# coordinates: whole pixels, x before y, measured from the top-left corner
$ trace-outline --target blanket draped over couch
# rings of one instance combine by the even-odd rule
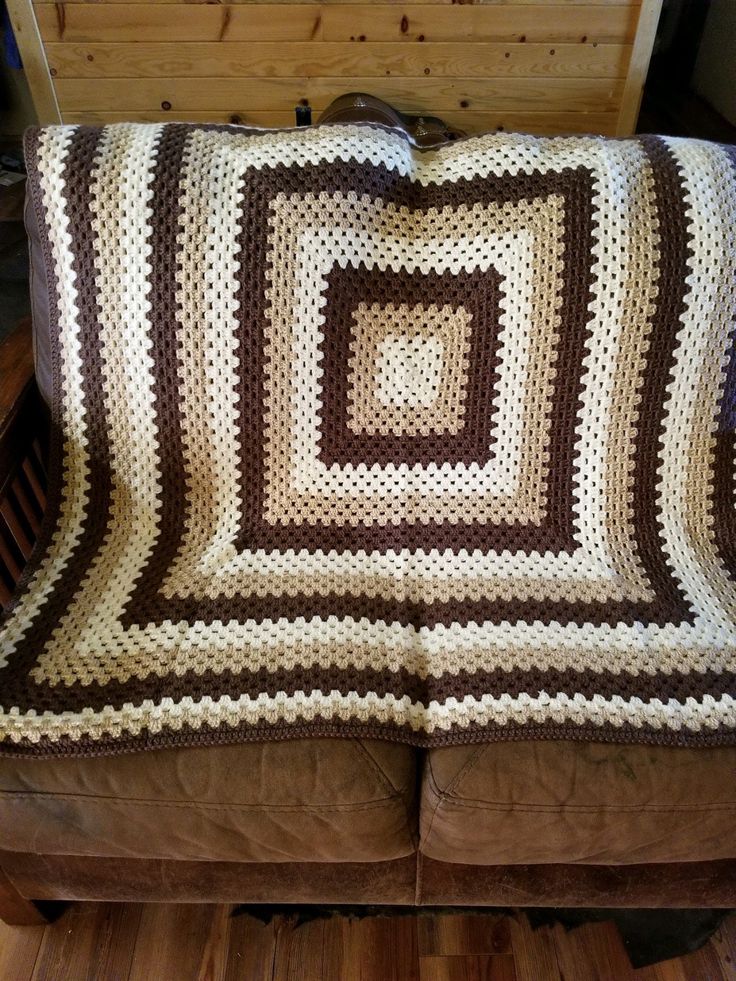
[[[26,140],[30,192],[46,265],[52,369],[52,482],[45,533],[0,633],[0,752],[51,755],[321,734],[381,736],[423,746],[511,738],[571,738],[688,744],[736,742],[736,356],[736,154],[725,147],[676,139],[535,138],[494,133],[421,153],[401,133],[375,126],[338,125],[279,132],[178,124],[120,124],[99,128],[63,126],[32,130]]]

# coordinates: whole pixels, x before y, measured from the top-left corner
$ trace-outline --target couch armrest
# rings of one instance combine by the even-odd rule
[[[0,469],[0,607],[6,605],[31,554],[39,533],[46,504],[46,467],[49,423],[47,411],[38,391],[33,374],[33,361],[29,323],[22,323],[0,346]]]

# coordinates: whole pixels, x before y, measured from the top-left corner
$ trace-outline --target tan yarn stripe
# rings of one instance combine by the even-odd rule
[[[348,372],[352,398],[346,426],[355,433],[414,435],[431,431],[453,435],[463,426],[464,404],[463,393],[467,378],[469,343],[471,325],[468,313],[462,308],[427,306],[412,309],[403,303],[386,307],[361,303],[353,315],[356,338],[352,343],[353,355]],[[442,365],[438,388],[434,402],[427,406],[412,406],[410,413],[394,405],[384,405],[376,395],[376,372],[380,343],[397,334],[405,338],[438,339],[442,344]]]
[[[700,316],[693,327],[712,339],[703,352],[699,379],[692,403],[692,425],[687,443],[683,496],[688,505],[683,523],[697,568],[702,570],[726,621],[736,622],[736,597],[731,579],[720,558],[713,536],[713,505],[710,494],[720,399],[730,350],[729,335],[736,325],[736,296],[721,285],[736,282],[736,176],[728,156],[718,146],[703,145],[699,149],[708,164],[707,173],[718,174],[723,182],[715,185],[713,191],[717,204],[709,221],[713,250],[701,257],[710,279],[698,283],[700,296],[707,283],[713,301],[706,332]],[[725,659],[721,658],[716,661],[726,668]],[[692,218],[703,218],[702,214],[693,214]]]
[[[633,455],[636,447],[639,388],[650,350],[654,304],[658,290],[659,227],[651,166],[640,151],[629,156],[622,170],[631,188],[628,207],[634,220],[620,232],[624,260],[621,285],[623,296],[620,309],[615,358],[612,375],[610,402],[604,415],[601,437],[605,442],[605,488],[603,524],[613,567],[637,599],[644,602],[652,602],[654,595],[637,555],[636,535],[632,525]]]

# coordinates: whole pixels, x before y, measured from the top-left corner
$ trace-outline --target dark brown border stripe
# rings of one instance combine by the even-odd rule
[[[66,185],[66,215],[75,231],[71,246],[78,296],[82,384],[86,413],[87,452],[93,463],[90,468],[88,498],[84,527],[77,545],[72,549],[69,561],[43,607],[44,615],[35,618],[8,665],[0,671],[0,687],[4,706],[24,704],[40,711],[56,711],[57,699],[54,690],[48,686],[33,685],[28,675],[72,600],[102,541],[108,527],[111,481],[108,437],[103,403],[99,396],[100,371],[99,310],[96,302],[94,233],[92,227],[90,186],[102,130],[81,126],[73,134],[67,154],[64,177]],[[52,509],[57,519],[62,485],[62,439],[59,414],[61,395],[61,362],[59,346],[58,285],[53,279],[55,264],[51,262],[47,269],[52,279],[49,285],[52,340],[53,386],[54,396],[50,482]],[[35,204],[39,210],[39,233],[44,236],[44,254],[51,256],[42,201],[36,189]],[[37,547],[37,562],[49,545],[54,528],[47,524],[44,539]],[[37,185],[37,146],[28,141],[29,161]]]
[[[180,178],[183,157],[192,128],[184,123],[165,126],[159,143],[152,185],[150,322],[152,347],[150,352],[153,363],[155,422],[157,432],[165,437],[159,440],[159,464],[161,471],[161,502],[157,543],[136,584],[133,595],[137,613],[135,622],[144,624],[158,619],[160,602],[157,593],[176,555],[183,532],[186,509],[186,487],[183,464],[183,442],[180,420],[177,370],[180,364],[177,324],[179,317],[176,274],[179,267],[177,237],[181,231],[180,219],[182,212]],[[103,393],[98,390],[98,396],[102,401]]]
[[[328,275],[321,351],[323,355],[322,398],[319,457],[327,467],[333,464],[416,463],[485,464],[494,456],[492,430],[494,389],[499,377],[500,294],[503,290],[503,279],[496,270],[465,272],[427,273],[373,269],[349,265],[344,269],[338,266]],[[369,306],[380,298],[414,307],[426,303],[431,296],[442,296],[445,303],[463,308],[472,316],[464,424],[456,436],[434,433],[428,436],[358,435],[348,429],[349,399],[348,372],[353,338],[352,313],[362,301]]]
[[[332,692],[385,695],[409,696],[412,701],[427,706],[433,700],[443,703],[450,697],[458,698],[508,694],[514,698],[525,693],[535,698],[541,694],[612,698],[675,699],[683,703],[693,694],[693,673],[688,671],[655,674],[565,669],[502,669],[465,671],[433,677],[421,677],[405,669],[355,668],[343,669],[306,661],[293,667],[272,672],[265,669],[221,672],[188,670],[179,675],[170,673],[104,683],[28,686],[13,703],[23,712],[39,708],[39,693],[53,700],[49,707],[55,712],[89,709],[100,711],[108,705],[118,709],[127,703],[138,705],[147,699],[157,703],[166,697],[176,702],[198,690],[214,700],[225,696],[236,699],[245,693],[255,697],[259,694]],[[736,672],[721,673],[710,670],[698,675],[698,696],[720,697],[723,693],[736,691]]]

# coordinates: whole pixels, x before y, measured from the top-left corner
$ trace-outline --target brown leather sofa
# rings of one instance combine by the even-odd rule
[[[9,922],[36,922],[41,915],[31,901],[54,899],[212,902],[513,906],[731,907],[736,905],[736,748],[689,749],[576,742],[506,742],[425,750],[370,739],[316,739],[168,750],[106,758],[38,760],[0,757],[0,916]],[[44,323],[45,285],[38,276],[44,264],[33,260],[36,380],[22,378],[22,359],[12,378],[19,393],[0,428],[0,541],[5,551],[3,575],[11,575],[7,549],[27,553],[43,501],[44,392],[48,383],[47,343],[38,326]],[[360,104],[352,97],[323,118],[384,118],[376,103]],[[412,121],[395,115],[384,120],[408,127],[425,142],[444,138],[439,121]],[[29,223],[32,250],[39,247],[35,229]]]
[[[733,906],[736,901],[736,752],[731,749],[696,750],[565,742],[513,742],[422,751],[380,741],[315,739],[220,747],[167,750],[108,758],[41,760],[0,758],[0,861],[8,881],[20,896],[38,899],[496,906]],[[5,919],[23,918],[23,905],[0,907]]]

